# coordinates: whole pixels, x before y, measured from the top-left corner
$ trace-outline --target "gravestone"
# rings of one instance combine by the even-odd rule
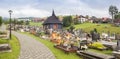
[[[118,32],[115,36],[116,41],[117,39],[117,44],[116,51],[113,51],[113,55],[114,55],[116,59],[120,59],[120,34]]]
[[[115,39],[117,40],[117,45],[116,49],[117,51],[120,50],[120,34],[119,33],[115,35]]]
[[[0,52],[10,52],[11,49],[9,44],[0,44]]]

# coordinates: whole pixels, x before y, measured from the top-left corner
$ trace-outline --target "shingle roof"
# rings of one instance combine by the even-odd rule
[[[52,16],[49,17],[45,20],[43,24],[56,23],[62,24],[62,23],[56,16],[54,12],[54,11],[53,9]]]

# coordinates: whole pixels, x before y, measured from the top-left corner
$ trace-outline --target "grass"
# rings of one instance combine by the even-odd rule
[[[18,59],[18,57],[20,53],[20,47],[19,42],[15,36],[12,36],[12,39],[8,41],[6,41],[0,40],[0,43],[9,43],[11,47],[12,51],[13,52],[1,52],[0,55],[0,59]]]
[[[120,27],[116,27],[111,25],[112,24],[102,24],[88,23],[85,23],[81,24],[73,25],[75,26],[75,30],[76,29],[82,28],[85,32],[89,32],[95,28],[96,28],[99,33],[102,33],[103,31],[107,33],[109,30],[111,34],[112,33],[120,33]],[[34,23],[36,22],[30,22],[30,25],[33,26],[42,26],[42,22]],[[68,28],[70,27],[66,27],[66,29]],[[106,29],[106,27],[107,27],[107,28]]]
[[[51,50],[54,55],[55,55],[56,59],[82,59],[80,57],[76,55],[76,53],[65,54],[64,51],[62,51],[58,49],[53,47],[55,45],[53,43],[48,40],[46,40],[40,39],[40,38],[28,33],[22,33],[28,35],[34,38],[45,45],[46,46]]]
[[[112,24],[100,24],[88,23],[85,23],[81,24],[75,25],[76,30],[77,29],[81,28],[87,32],[89,32],[95,28],[96,28],[99,33],[102,33],[103,31],[107,33],[109,30],[111,34],[112,33],[120,33],[120,27],[116,27],[111,25]]]
[[[39,23],[34,22],[30,22],[30,25],[33,26],[42,26],[42,22],[37,22]]]
[[[8,40],[4,39],[0,39],[0,44],[8,43]]]

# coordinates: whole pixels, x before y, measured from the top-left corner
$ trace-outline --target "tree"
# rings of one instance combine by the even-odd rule
[[[16,21],[15,19],[15,24],[22,25],[24,24],[24,21],[22,20]]]
[[[112,17],[112,23],[113,23],[115,15],[118,13],[118,8],[115,6],[111,5],[109,8],[109,13]]]
[[[115,15],[115,19],[120,19],[120,12]]]
[[[93,17],[92,15],[91,20],[93,20],[93,23],[96,23],[97,21],[97,19],[94,15]]]
[[[28,20],[24,23],[27,25],[29,25],[29,21]]]
[[[89,19],[89,15],[84,16],[88,19]]]
[[[72,24],[69,29],[70,29],[70,30],[72,33],[75,28]]]
[[[67,27],[73,24],[73,21],[71,16],[67,16],[63,17],[63,26],[66,27]]]
[[[2,24],[2,17],[0,15],[0,27]]]
[[[75,25],[80,23],[79,22],[78,20],[80,20],[78,18],[74,18],[74,23]]]

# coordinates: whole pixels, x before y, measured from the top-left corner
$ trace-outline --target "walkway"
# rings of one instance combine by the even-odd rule
[[[31,37],[26,35],[15,32],[11,32],[19,39],[21,47],[21,49],[20,55],[19,59],[55,59],[55,57],[49,49],[44,45]]]
[[[2,24],[2,26],[0,26],[0,31],[6,31],[6,25]]]

